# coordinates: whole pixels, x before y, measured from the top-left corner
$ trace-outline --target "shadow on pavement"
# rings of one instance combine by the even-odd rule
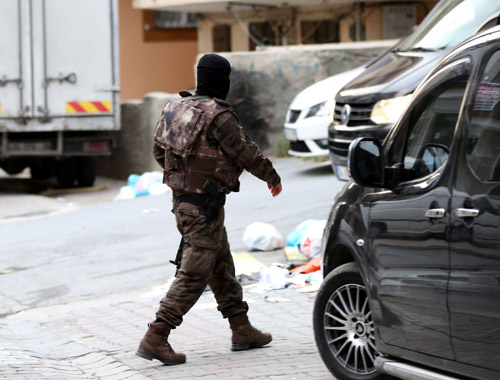
[[[302,170],[299,173],[303,175],[309,176],[328,175],[334,175],[330,162],[328,161],[329,162],[320,163],[316,166]]]

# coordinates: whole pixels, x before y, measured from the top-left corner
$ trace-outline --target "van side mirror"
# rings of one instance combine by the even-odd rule
[[[383,187],[384,183],[384,159],[382,147],[380,141],[375,138],[358,138],[350,144],[348,155],[348,168],[351,176],[356,183],[361,186],[374,187]]]

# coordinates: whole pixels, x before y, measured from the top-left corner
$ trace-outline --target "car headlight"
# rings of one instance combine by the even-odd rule
[[[389,99],[384,99],[377,102],[374,107],[371,113],[371,118],[375,123],[380,124],[392,124],[396,122],[406,108],[411,99],[412,94],[408,95]]]
[[[324,101],[326,102],[319,103],[311,107],[305,117],[308,118],[308,117],[319,116],[329,116],[331,111],[331,108],[328,101]]]

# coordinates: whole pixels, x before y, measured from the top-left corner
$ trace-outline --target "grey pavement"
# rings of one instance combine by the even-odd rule
[[[157,361],[147,361],[135,355],[135,350],[155,312],[164,289],[160,286],[112,295],[100,298],[26,310],[0,320],[0,379],[101,379],[105,380],[126,379],[265,379],[270,380],[287,379],[334,379],[321,361],[314,342],[311,313],[316,293],[301,293],[296,289],[275,290],[265,293],[253,293],[246,288],[245,297],[250,306],[250,318],[254,325],[273,334],[274,340],[268,347],[240,352],[230,352],[230,332],[227,320],[223,319],[216,308],[215,299],[210,291],[204,293],[196,305],[186,316],[182,325],[171,333],[170,341],[175,350],[187,354],[187,364],[166,367]]]
[[[187,355],[187,364],[166,367],[157,361],[148,361],[136,356],[135,351],[165,291],[163,284],[174,270],[167,260],[175,255],[178,238],[170,208],[170,196],[146,197],[124,202],[110,202],[124,182],[99,179],[97,184],[106,188],[98,192],[53,194],[49,198],[32,195],[33,191],[16,191],[33,185],[24,173],[12,179],[3,179],[0,184],[0,298],[0,379],[273,379],[334,379],[321,361],[313,338],[312,313],[315,293],[301,293],[295,289],[276,290],[268,293],[252,293],[251,288],[245,288],[245,298],[250,306],[250,318],[254,325],[273,334],[274,340],[268,347],[240,352],[230,352],[230,331],[227,320],[219,316],[212,293],[206,292],[186,316],[183,324],[172,332],[170,340],[175,349]],[[293,159],[280,159],[275,162],[284,181],[284,194],[274,199],[268,194],[266,186],[246,173],[242,177],[243,191],[228,198],[226,223],[232,249],[238,253],[245,250],[241,237],[246,226],[255,220],[274,224],[284,235],[304,219],[327,217],[332,197],[341,185],[335,180],[328,163],[320,164]],[[252,253],[262,264],[284,260],[283,250]]]

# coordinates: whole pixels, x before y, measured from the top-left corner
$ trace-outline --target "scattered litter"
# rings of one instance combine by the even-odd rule
[[[312,272],[309,276],[308,283],[309,285],[298,290],[299,292],[304,293],[310,293],[318,291],[320,287],[323,280],[323,279],[322,275],[320,271]]]
[[[311,273],[320,270],[321,266],[321,258],[319,257],[315,257],[307,262],[306,264],[296,267],[292,269],[292,273]]]
[[[259,283],[260,278],[260,274],[258,273],[254,273],[250,275],[244,274],[240,274],[236,276],[239,283],[243,286],[249,285],[252,284]]]
[[[273,303],[279,303],[290,302],[291,300],[287,298],[281,297],[273,297],[265,296],[264,299],[266,302]]]
[[[301,252],[309,258],[312,258],[320,256],[320,250],[323,231],[326,224],[326,220],[321,220],[311,219],[301,222],[287,237],[286,242],[287,246],[294,247],[298,247]]]
[[[288,262],[306,262],[309,260],[308,257],[299,251],[298,247],[293,247],[287,246],[284,253],[286,258]]]
[[[270,224],[259,222],[254,222],[247,226],[243,235],[243,241],[249,250],[269,251],[285,247],[285,242],[282,236],[274,226]]]
[[[0,275],[2,275],[9,274],[14,272],[14,269],[10,269],[10,268],[8,269],[0,270]]]
[[[249,276],[256,273],[260,273],[261,269],[263,268],[263,264],[256,259],[252,256],[247,253],[243,252],[244,253],[234,254],[233,252],[233,259],[235,267],[235,271],[236,275],[245,275]]]
[[[140,196],[149,195],[159,195],[166,194],[169,190],[168,186],[163,183],[163,173],[156,171],[154,172],[146,172],[142,175],[132,174],[128,177],[128,185],[121,188],[119,194],[115,198],[115,200],[119,200],[132,199]]]
[[[150,213],[154,213],[159,212],[159,209],[155,208],[151,208],[149,209],[144,209],[143,212],[145,214]]]
[[[261,270],[260,275],[260,284],[268,285],[270,289],[276,290],[277,289],[283,289],[287,287],[290,282],[288,278],[289,272],[288,270],[275,265],[271,265],[270,267],[265,267]]]

